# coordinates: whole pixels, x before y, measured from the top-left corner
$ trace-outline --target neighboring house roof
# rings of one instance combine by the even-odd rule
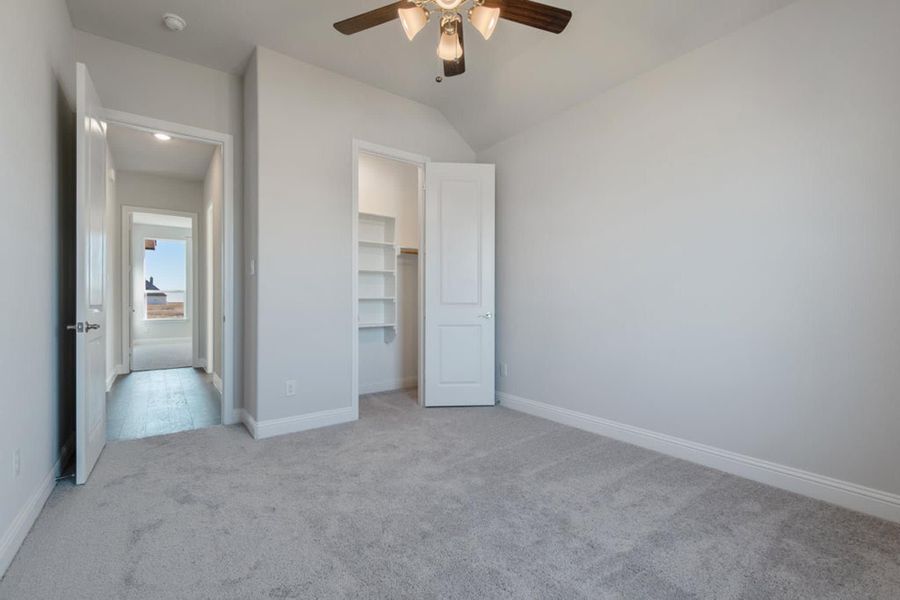
[[[154,278],[152,277],[151,276],[149,280],[145,280],[145,290],[159,291],[159,289],[154,283]]]

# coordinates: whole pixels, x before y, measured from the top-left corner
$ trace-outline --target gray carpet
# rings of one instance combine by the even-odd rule
[[[466,598],[695,598],[738,599],[807,598],[823,599],[897,598],[900,591],[900,527],[654,453],[501,408],[421,410],[404,394],[385,394],[364,399],[358,423],[255,442],[240,427],[223,427],[109,444],[87,486],[59,485],[0,585],[3,600],[33,599]]]
[[[182,340],[167,342],[157,342],[149,341],[142,343],[137,343],[132,346],[132,371],[138,371],[192,367],[192,356],[193,350],[191,337]]]

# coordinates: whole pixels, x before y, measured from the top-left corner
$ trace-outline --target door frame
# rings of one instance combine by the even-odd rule
[[[352,143],[352,193],[350,211],[351,233],[351,289],[350,318],[352,338],[351,381],[351,402],[354,419],[359,419],[359,330],[357,326],[358,320],[359,290],[358,262],[359,254],[359,230],[358,225],[359,203],[359,154],[366,154],[417,166],[419,171],[418,194],[418,222],[419,244],[418,277],[418,350],[417,354],[418,364],[417,372],[418,400],[420,406],[424,406],[424,262],[423,258],[425,250],[424,221],[425,197],[424,192],[425,170],[431,161],[429,157],[353,138]]]
[[[133,323],[132,310],[133,302],[132,295],[134,290],[133,271],[133,227],[132,216],[136,213],[170,215],[191,219],[191,240],[187,250],[189,257],[190,301],[188,305],[188,317],[191,321],[192,343],[192,367],[197,368],[199,364],[199,323],[197,306],[199,271],[201,267],[199,263],[199,253],[197,249],[197,243],[199,226],[197,213],[172,210],[123,205],[121,237],[122,247],[122,280],[121,309],[122,321],[121,325],[122,363],[125,372],[129,373],[133,370],[131,360],[131,345],[133,341],[132,329]],[[125,288],[126,279],[129,287]]]
[[[239,411],[235,409],[236,390],[235,385],[235,337],[236,307],[240,306],[235,278],[236,214],[234,183],[234,140],[231,134],[215,131],[106,108],[103,112],[104,120],[109,123],[153,133],[163,131],[175,137],[217,145],[222,148],[223,173],[223,215],[222,224],[223,258],[221,267],[223,320],[222,358],[223,374],[221,400],[222,423],[228,425],[239,422]]]

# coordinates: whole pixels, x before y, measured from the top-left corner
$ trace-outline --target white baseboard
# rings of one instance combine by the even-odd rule
[[[221,395],[223,392],[223,382],[221,378],[217,373],[213,373],[212,381],[214,386]]]
[[[359,383],[359,394],[367,394],[391,391],[413,388],[417,385],[417,376],[411,376],[403,378],[366,383]]]
[[[115,381],[118,376],[118,369],[114,368],[107,376],[106,381],[106,390],[108,393],[111,389]]]
[[[58,476],[74,450],[74,436],[71,436],[63,447],[58,460],[43,479],[41,483],[18,513],[0,539],[0,579],[4,575],[53,490]]]
[[[359,417],[352,407],[322,411],[314,413],[292,417],[262,421],[257,421],[245,410],[241,411],[241,420],[254,439],[262,439],[324,427],[354,421]]]
[[[497,400],[506,407],[662,453],[853,510],[900,523],[900,495],[870,488],[694,442],[536,401],[497,391]]]

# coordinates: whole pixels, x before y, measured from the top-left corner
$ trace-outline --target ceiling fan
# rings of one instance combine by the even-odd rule
[[[504,19],[557,34],[564,30],[572,17],[571,11],[528,0],[401,0],[333,24],[336,30],[346,35],[354,34],[399,18],[409,40],[413,39],[429,22],[433,14],[440,15],[440,38],[436,54],[443,62],[445,76],[450,77],[462,74],[465,70],[463,19],[460,13],[469,5],[466,14],[470,23],[486,40],[490,39],[500,19]]]

